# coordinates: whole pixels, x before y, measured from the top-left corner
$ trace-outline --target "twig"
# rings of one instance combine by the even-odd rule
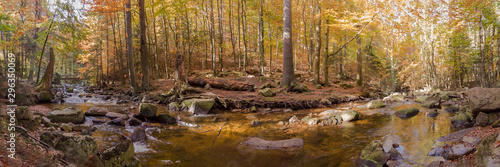
[[[217,135],[214,139],[212,143],[212,147],[213,146],[217,138],[221,133],[221,131],[223,127],[226,123],[225,123],[220,126],[220,127]]]
[[[48,149],[52,148],[51,146],[35,137],[33,137],[33,136],[29,134],[28,129],[27,131],[24,127],[18,126],[14,126],[19,129],[20,129],[25,132],[27,136],[43,145],[46,149]],[[70,164],[61,158],[57,159],[62,162],[65,166],[67,166]]]

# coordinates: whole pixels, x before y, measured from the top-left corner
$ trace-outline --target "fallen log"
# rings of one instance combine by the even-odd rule
[[[211,88],[227,90],[234,91],[254,91],[254,85],[243,82],[234,81],[230,81],[226,80],[227,81],[213,79],[201,78],[188,78],[188,82],[190,86],[204,87],[208,84],[209,84]]]

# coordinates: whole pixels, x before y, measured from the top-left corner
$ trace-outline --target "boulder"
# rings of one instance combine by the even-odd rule
[[[358,120],[360,116],[359,112],[358,112],[354,110],[345,110],[340,113],[340,115],[342,119],[342,121],[347,122]]]
[[[262,89],[258,91],[259,95],[261,95],[265,97],[271,97],[276,96],[276,94],[273,90],[269,88],[264,88],[266,89]]]
[[[498,134],[494,134],[485,138],[478,144],[476,154],[475,153],[476,159],[476,165],[479,166],[500,166],[500,147],[498,147],[498,145],[500,141],[500,135]]]
[[[54,98],[54,96],[51,92],[47,91],[41,91],[38,95],[37,100],[38,102],[43,103],[50,103]]]
[[[329,100],[325,98],[323,99],[321,99],[320,102],[322,105],[328,106],[332,105],[332,102]]]
[[[32,114],[30,110],[25,106],[20,106],[22,107],[17,107],[16,111],[15,112],[15,116],[17,119],[18,120],[32,120],[33,118],[32,119]]]
[[[406,99],[403,99],[406,97],[402,94],[398,93],[394,93],[388,96],[383,98],[383,101],[386,102],[402,102]]]
[[[459,110],[458,106],[454,105],[451,105],[451,106],[445,108],[445,111],[451,113],[456,112],[460,111]]]
[[[432,117],[437,117],[439,114],[439,112],[435,109],[430,111],[427,113],[427,116]]]
[[[382,108],[386,106],[386,104],[382,102],[375,100],[370,101],[367,105],[367,108],[370,109]]]
[[[124,120],[119,118],[115,118],[117,119],[114,119],[108,122],[107,124],[112,125],[121,126],[125,126],[126,124]]]
[[[413,107],[412,108],[402,109],[395,112],[395,115],[401,118],[410,118],[418,114],[419,112],[419,110],[417,108]]]
[[[127,139],[114,146],[103,151],[102,156],[102,160],[103,166],[131,166],[129,167],[136,166],[140,166],[137,161],[134,157],[134,146],[132,141]]]
[[[164,124],[174,124],[176,123],[176,119],[173,117],[169,115],[165,114],[160,114],[153,120],[156,122]]]
[[[192,114],[208,114],[213,107],[215,103],[215,100],[213,99],[187,99],[189,100],[184,100],[181,105],[188,108],[188,112],[189,112]]]
[[[67,123],[62,123],[60,127],[61,129],[67,132],[72,132],[73,126],[75,126]]]
[[[149,119],[154,119],[156,117],[157,113],[157,108],[154,104],[148,103],[141,103],[139,107],[139,116],[142,117]]]
[[[460,144],[456,144],[458,145],[455,145],[450,148],[445,150],[445,152],[443,156],[445,159],[452,160],[457,159],[465,155],[467,155],[475,151],[474,147],[469,145]]]
[[[135,129],[133,130],[135,131],[133,131],[131,136],[130,137],[133,142],[139,141],[143,141],[147,140],[147,136],[144,128],[143,127],[139,127]]]
[[[476,124],[482,127],[487,126],[489,121],[488,114],[487,114],[483,112],[479,112],[478,115],[477,115],[475,120]]]
[[[96,130],[96,129],[98,129],[91,124],[87,123],[83,124],[78,124],[72,127],[74,128],[72,130],[74,131],[81,132],[85,130],[90,131],[88,132],[92,132]]]
[[[458,92],[453,91],[449,91],[447,92],[443,92],[440,94],[440,98],[441,100],[445,100],[446,102],[446,100],[450,100],[452,96],[453,97],[456,97],[457,93]]]
[[[443,156],[443,155],[445,152],[444,147],[442,146],[438,147],[435,147],[430,150],[427,155],[428,156]]]
[[[98,118],[93,118],[92,121],[92,123],[97,125],[102,124],[103,124],[109,121],[109,119],[104,117],[96,117]]]
[[[429,96],[425,95],[421,96],[417,96],[415,99],[415,102],[422,103],[424,103]]]
[[[115,119],[118,118],[123,119],[125,120],[129,118],[129,116],[127,115],[114,112],[108,112],[105,116],[111,119]]]
[[[424,102],[421,106],[426,108],[433,109],[435,108],[440,109],[441,107],[440,102],[438,101],[428,101]]]
[[[303,147],[304,143],[303,139],[299,138],[294,138],[285,140],[271,141],[266,140],[256,137],[252,137],[247,140],[248,141],[243,142],[243,145],[250,148],[257,149],[283,149],[287,150],[292,149],[292,150],[296,149],[300,149]]]
[[[93,138],[89,136],[79,135],[75,133],[64,133],[56,140],[54,148],[63,152],[64,154],[63,159],[70,163],[74,163],[78,166],[84,166],[85,163],[88,162],[89,156],[94,154],[97,150],[97,143]]]
[[[384,152],[383,145],[380,141],[375,141],[370,142],[370,144],[363,148],[360,154],[360,155],[356,161],[356,166],[365,166],[382,167],[387,161],[391,156],[389,153]]]
[[[470,88],[467,92],[469,101],[470,108],[474,117],[480,112],[488,113],[500,110],[500,88],[484,88],[476,87],[471,89]]]
[[[101,107],[93,107],[91,108],[85,112],[85,115],[88,116],[104,116],[109,112],[108,109]]]
[[[172,102],[168,104],[168,107],[170,111],[180,111],[180,105],[176,102]]]
[[[387,153],[391,154],[390,155],[390,160],[399,160],[403,159],[402,155],[398,152],[396,148],[392,147],[391,148]]]
[[[307,116],[303,118],[302,121],[304,123],[310,125],[316,125],[321,121],[317,118],[314,118],[310,116]]]
[[[133,117],[128,120],[128,124],[131,126],[138,126],[142,125],[143,122],[140,120],[136,118]]]
[[[300,121],[298,117],[294,115],[295,116],[292,116],[289,120],[289,124],[301,123],[300,122]]]
[[[458,112],[451,120],[452,126],[457,129],[460,129],[470,127],[473,125],[471,118],[465,113],[461,112]]]
[[[51,122],[69,123],[80,124],[85,122],[85,118],[84,114],[81,110],[77,110],[74,108],[70,107],[63,110],[55,110],[50,112],[47,117],[48,118],[52,121]]]

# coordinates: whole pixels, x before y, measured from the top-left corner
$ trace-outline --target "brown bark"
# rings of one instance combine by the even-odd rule
[[[36,89],[39,91],[46,91],[51,92],[51,87],[53,75],[54,73],[55,57],[53,48],[50,48],[49,51],[50,51],[49,56],[49,62],[45,71],[45,73],[43,77],[42,78],[40,86]]]
[[[149,55],[148,50],[146,44],[146,23],[145,18],[146,20],[145,7],[144,0],[139,0],[139,7],[140,37],[140,48],[142,76],[142,89],[145,90],[150,90],[151,88],[149,81]]]
[[[291,86],[292,82],[296,82],[296,78],[294,73],[293,62],[293,55],[292,34],[292,23],[291,0],[283,0],[283,12],[284,16],[283,21],[283,29],[284,27],[283,36],[283,72],[281,86],[283,87],[287,87]]]
[[[131,4],[130,0],[128,0],[128,1],[126,5],[126,18],[125,20],[126,24],[126,28],[127,48],[127,60],[129,76],[130,84],[132,93],[139,91],[136,79],[135,70],[133,59],[132,51],[133,53],[132,32],[132,23],[131,8]]]

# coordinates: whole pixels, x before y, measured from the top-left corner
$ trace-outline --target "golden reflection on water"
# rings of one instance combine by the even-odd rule
[[[362,148],[373,140],[382,140],[386,150],[394,143],[401,144],[397,151],[401,152],[406,162],[412,165],[426,165],[431,162],[442,158],[427,156],[428,151],[435,145],[439,144],[436,139],[453,132],[450,126],[450,119],[452,115],[440,110],[440,114],[437,118],[426,117],[427,109],[423,109],[417,104],[390,105],[384,109],[370,110],[363,108],[364,101],[355,104],[358,111],[364,114],[361,120],[349,123],[344,123],[342,127],[334,126],[299,126],[285,127],[277,125],[278,121],[288,122],[289,118],[296,114],[300,119],[312,113],[317,114],[327,108],[294,111],[290,113],[272,113],[264,115],[256,114],[223,113],[211,116],[190,117],[184,114],[166,111],[164,106],[159,106],[160,112],[178,116],[185,122],[200,125],[196,127],[174,126],[159,126],[147,132],[155,138],[143,144],[151,150],[141,151],[135,154],[141,161],[143,166],[161,166],[165,164],[164,160],[181,161],[173,166],[311,166],[353,166]],[[255,150],[244,147],[241,143],[253,135],[268,140],[278,140],[298,137],[304,140],[304,148],[297,151],[271,150]],[[92,135],[98,140],[101,149],[113,144],[113,140],[122,133],[130,133],[131,127],[125,128],[104,125]],[[409,119],[402,119],[392,115],[396,110],[409,107],[418,107],[421,112],[417,115]],[[263,123],[259,125],[249,125],[253,119],[258,119]],[[129,106],[124,105],[120,106],[107,106],[116,110]],[[332,108],[350,108],[349,104],[343,104]],[[83,109],[91,107],[83,105],[79,107]],[[213,121],[214,117],[218,117],[220,121]],[[224,124],[219,136],[217,136],[220,128]]]

